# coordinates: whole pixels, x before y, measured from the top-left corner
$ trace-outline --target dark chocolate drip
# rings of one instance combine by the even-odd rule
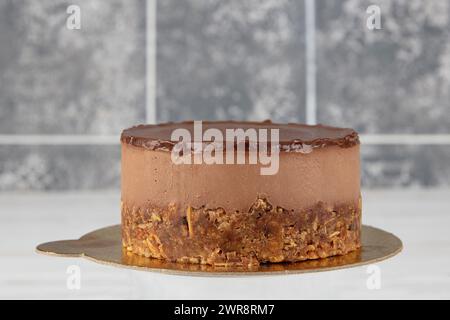
[[[250,128],[259,129],[268,129],[268,137],[270,140],[270,129],[279,129],[279,137],[280,151],[289,152],[303,152],[307,153],[309,148],[318,148],[335,145],[343,148],[347,148],[359,144],[359,138],[358,134],[355,130],[348,128],[340,128],[322,125],[310,125],[290,123],[286,124],[278,124],[268,120],[261,122],[213,121],[206,121],[202,122],[203,132],[208,129],[213,128],[219,129],[225,138],[225,129],[241,129],[246,130]],[[124,130],[121,135],[121,142],[151,150],[171,151],[178,141],[172,141],[171,136],[172,132],[177,129],[182,128],[189,130],[193,139],[194,135],[193,131],[194,125],[194,121],[178,122],[177,124],[172,122],[155,125],[139,125]]]

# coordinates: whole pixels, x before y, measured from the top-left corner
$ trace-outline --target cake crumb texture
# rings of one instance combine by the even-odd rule
[[[122,237],[123,245],[127,251],[142,256],[186,263],[206,264],[217,266],[254,266],[263,263],[293,262],[342,255],[360,248],[361,204],[344,204],[331,207],[321,202],[310,208],[302,211],[289,210],[273,205],[265,198],[258,197],[247,212],[226,212],[221,208],[210,209],[203,207],[197,208],[189,207],[181,211],[173,204],[160,208],[149,206],[145,208],[131,207],[122,202]]]

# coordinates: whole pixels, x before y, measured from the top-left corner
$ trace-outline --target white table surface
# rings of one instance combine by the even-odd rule
[[[79,258],[62,258],[45,256],[35,253],[35,247],[38,243],[60,239],[75,239],[91,230],[113,224],[119,223],[119,194],[114,192],[52,193],[0,193],[0,298],[87,299],[109,298],[184,299],[333,299],[356,298],[366,299],[421,298],[450,298],[450,190],[416,191],[363,191],[363,222],[392,232],[401,238],[405,249],[398,256],[377,264],[380,271],[381,289],[368,289],[366,282],[369,276],[367,266],[336,271],[296,275],[226,278],[177,276],[124,269],[101,265]],[[67,268],[72,265],[80,266],[81,286],[79,290],[67,289]]]

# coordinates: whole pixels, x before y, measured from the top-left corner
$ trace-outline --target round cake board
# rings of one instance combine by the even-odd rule
[[[238,276],[295,274],[328,271],[353,267],[375,263],[392,257],[402,250],[402,241],[394,235],[380,229],[369,226],[362,225],[362,247],[358,250],[345,255],[313,260],[291,263],[271,263],[249,268],[239,267],[228,267],[169,262],[162,260],[143,257],[127,252],[122,246],[120,225],[115,225],[93,231],[86,234],[77,240],[65,240],[42,243],[36,249],[38,253],[62,257],[82,257],[103,264],[146,271],[159,272],[169,274],[195,276]]]

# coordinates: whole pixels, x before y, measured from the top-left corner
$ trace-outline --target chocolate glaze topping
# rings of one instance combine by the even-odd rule
[[[309,125],[292,123],[284,124],[273,123],[269,120],[261,122],[215,121],[202,121],[203,132],[210,128],[215,128],[221,130],[225,140],[225,129],[236,129],[240,128],[245,130],[251,128],[258,129],[279,129],[280,151],[288,152],[297,150],[306,146],[313,148],[324,147],[331,145],[335,145],[346,148],[359,144],[359,139],[358,134],[355,130],[348,128],[340,128],[322,125]],[[171,122],[155,125],[139,125],[124,130],[121,135],[121,141],[127,144],[151,150],[171,151],[173,147],[178,141],[171,141],[171,135],[174,130],[180,128],[185,128],[191,132],[191,137],[194,136],[193,131],[194,125],[193,121],[175,123]],[[267,136],[270,137],[270,130]]]

